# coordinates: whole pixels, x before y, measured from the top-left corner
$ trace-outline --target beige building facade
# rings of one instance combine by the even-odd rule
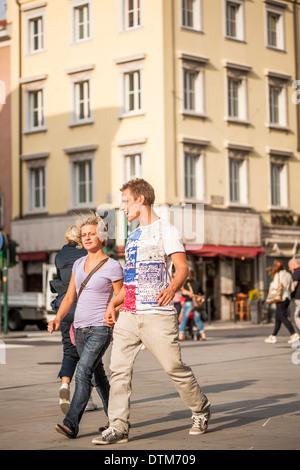
[[[11,178],[12,174],[11,165],[11,124],[10,101],[10,87],[11,83],[10,76],[10,46],[11,28],[7,24],[5,19],[0,20],[0,230],[9,235],[11,228],[11,211],[12,197]]]
[[[11,55],[12,150],[13,188],[12,235],[19,244],[19,262],[9,289],[38,289],[42,262],[51,262],[64,241],[64,231],[74,218],[72,213],[105,205],[116,208],[117,246],[121,252],[126,234],[125,219],[117,212],[122,182],[135,177],[144,177],[155,187],[157,204],[175,207],[180,212],[201,207],[204,212],[203,236],[186,237],[185,226],[181,226],[189,260],[210,299],[213,319],[233,319],[233,300],[237,292],[247,293],[256,288],[263,297],[267,286],[266,268],[276,255],[286,260],[296,252],[300,237],[299,142],[299,108],[297,104],[297,83],[299,63],[299,2],[281,0],[116,0],[109,2],[90,0],[8,1],[8,22],[12,24]]]

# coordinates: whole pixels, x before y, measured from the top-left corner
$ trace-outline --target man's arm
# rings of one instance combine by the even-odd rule
[[[163,306],[167,305],[171,302],[174,297],[175,293],[183,286],[189,274],[189,269],[188,267],[185,253],[181,252],[178,252],[171,255],[171,258],[174,264],[176,270],[176,274],[171,283],[168,287],[160,292],[156,299],[159,306]]]
[[[119,307],[121,306],[124,300],[125,296],[125,289],[123,285],[116,295],[116,292],[115,290],[115,295],[109,303],[104,317],[104,322],[105,322],[107,326],[112,327],[116,322],[118,314]]]

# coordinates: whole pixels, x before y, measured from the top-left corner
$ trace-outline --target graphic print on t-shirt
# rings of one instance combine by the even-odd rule
[[[139,265],[139,281],[137,293],[139,302],[144,305],[146,304],[157,305],[156,299],[159,292],[167,287],[167,279],[166,266],[164,262],[151,262],[145,263],[141,262]]]
[[[171,260],[167,255],[165,248],[166,240],[170,245],[170,239],[167,239],[167,231],[171,225],[161,220],[145,227],[138,228],[128,236],[126,247],[126,262],[124,270],[124,287],[126,293],[122,309],[136,313],[174,313],[173,303],[163,307],[159,307],[156,299],[158,294],[167,287],[170,281],[170,272]],[[181,244],[178,246],[177,242],[173,242],[174,252],[184,250]]]
[[[126,263],[124,271],[124,286],[126,294],[123,305],[124,310],[136,311],[136,283],[135,285],[136,277],[136,273],[137,253],[138,245],[137,241],[141,234],[141,230],[136,230],[131,234],[129,235],[126,247]]]

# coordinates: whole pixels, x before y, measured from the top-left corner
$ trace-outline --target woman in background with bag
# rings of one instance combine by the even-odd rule
[[[119,262],[107,257],[103,251],[108,237],[106,227],[101,218],[95,214],[90,214],[80,224],[80,233],[79,248],[82,244],[87,251],[87,255],[75,261],[69,286],[65,296],[54,320],[48,323],[48,331],[58,330],[61,322],[69,310],[77,295],[77,303],[74,318],[75,337],[76,345],[80,358],[77,368],[75,379],[75,390],[68,413],[66,415],[62,425],[57,424],[54,429],[69,438],[73,438],[77,436],[81,418],[89,399],[92,380],[93,375],[95,386],[103,404],[104,411],[107,415],[109,391],[109,382],[104,369],[102,358],[112,339],[112,329],[104,324],[104,314],[113,294],[117,295],[123,284],[123,271]]]
[[[204,302],[203,292],[200,287],[200,283],[195,279],[195,275],[194,271],[190,270],[190,275],[182,289],[182,294],[185,298],[180,325],[179,332],[179,341],[183,341],[185,338],[185,331],[188,320],[191,313],[193,310],[193,318],[196,325],[200,333],[200,340],[206,340],[206,336],[205,334],[204,327],[201,316],[201,306]]]
[[[292,324],[288,318],[288,308],[292,293],[294,289],[292,276],[285,269],[282,261],[278,260],[275,260],[272,268],[267,269],[272,278],[272,281],[269,289],[269,293],[266,302],[269,303],[276,303],[275,326],[272,335],[265,339],[266,343],[276,344],[277,340],[277,335],[280,329],[282,323],[284,324],[290,333],[290,338],[287,342],[290,344],[300,339],[299,335],[296,333]]]

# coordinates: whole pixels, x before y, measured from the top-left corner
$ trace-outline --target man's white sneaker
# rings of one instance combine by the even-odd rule
[[[64,383],[65,384],[62,384],[60,389],[59,392],[59,396],[60,400],[59,402],[61,410],[66,415],[70,407],[70,388],[68,384]]]
[[[207,430],[211,414],[210,410],[209,410],[204,413],[198,416],[194,415],[192,417],[193,423],[192,427],[189,432],[190,435],[197,435],[205,433]]]
[[[116,428],[109,427],[109,428],[104,431],[103,431],[101,435],[93,439],[92,442],[93,444],[108,445],[108,444],[123,443],[128,442],[128,434],[123,433],[115,429]]]
[[[273,335],[271,335],[263,341],[265,341],[265,343],[269,343],[273,344],[277,343],[277,337]]]
[[[92,398],[90,398],[86,406],[85,411],[93,411],[99,408],[98,407],[93,401]]]
[[[300,338],[299,334],[297,333],[293,333],[295,334],[291,335],[289,340],[288,341],[289,344],[291,344],[299,340]]]

